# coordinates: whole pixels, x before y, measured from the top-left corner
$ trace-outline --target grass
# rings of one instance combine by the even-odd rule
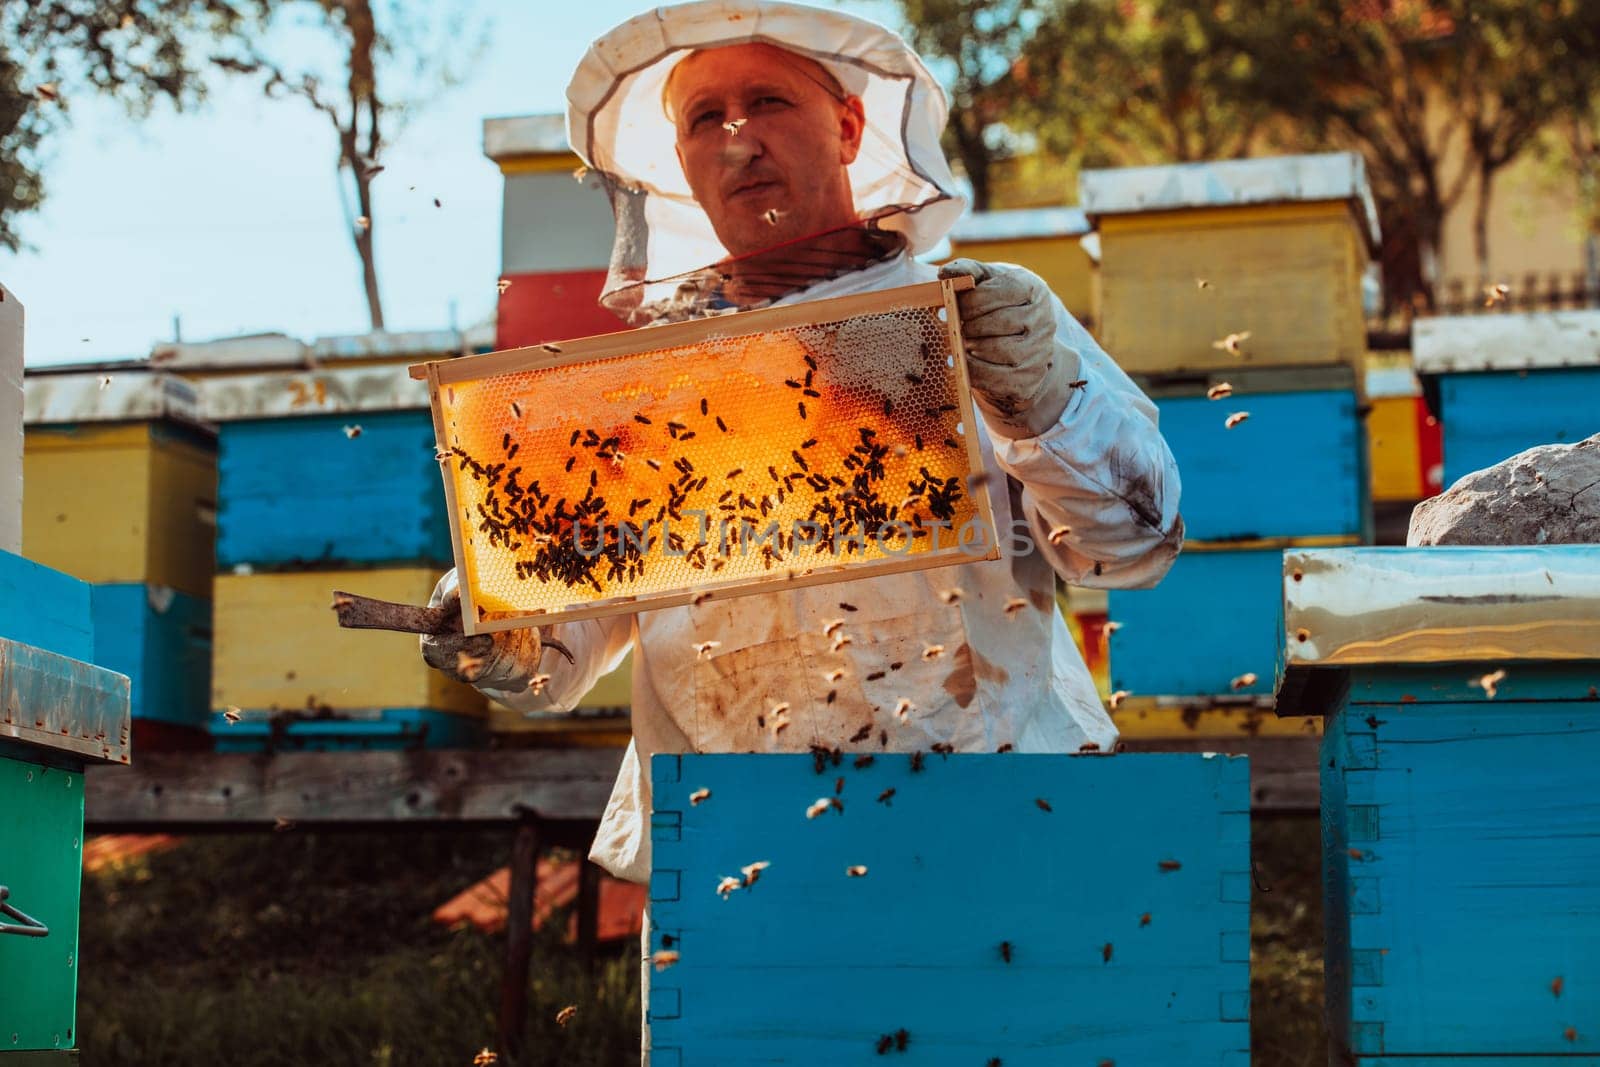
[[[396,1066],[471,1064],[479,1048],[493,1046],[504,938],[434,925],[428,915],[437,904],[505,862],[510,837],[493,833],[290,834],[190,838],[180,848],[84,879],[78,1038],[85,1064],[259,1067],[295,1064]],[[612,1066],[636,1061],[639,1029],[637,946],[630,943],[598,958],[594,980],[586,980],[573,951],[541,931],[536,940],[523,1065]],[[553,1019],[569,1003],[578,1006],[577,1017],[563,1030]],[[560,916],[546,930],[564,929]]]
[[[490,832],[291,833],[188,838],[182,846],[84,879],[78,1038],[84,1064],[177,1067],[278,1067],[289,1064],[323,1067],[467,1067],[479,1049],[493,1044],[504,938],[438,927],[428,917],[434,906],[507,861],[510,835]],[[1253,849],[1260,886],[1253,896],[1252,1062],[1265,1067],[1320,1067],[1327,1062],[1323,1024],[1318,824],[1314,818],[1256,820]],[[637,1062],[639,1005],[636,944],[627,943],[598,958],[594,979],[586,979],[572,951],[543,932],[537,935],[523,1066],[614,1067]],[[579,1014],[564,1030],[554,1023],[555,1013],[573,1003]],[[565,928],[559,916],[546,930]]]

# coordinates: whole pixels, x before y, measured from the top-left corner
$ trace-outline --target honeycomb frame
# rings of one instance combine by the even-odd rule
[[[992,508],[985,484],[955,294],[974,282],[960,278],[413,365],[410,374],[428,385],[462,602],[463,628],[469,634],[586,619],[999,557]],[[814,543],[795,535],[821,515],[829,532]],[[598,513],[597,535],[585,547],[583,523]],[[525,486],[517,482],[532,461],[541,473]]]

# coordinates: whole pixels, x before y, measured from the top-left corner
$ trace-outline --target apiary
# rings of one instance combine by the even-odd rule
[[[1446,316],[1417,320],[1413,341],[1417,373],[1437,382],[1443,438],[1443,483],[1446,487],[1466,474],[1493,465],[1535,445],[1578,442],[1600,429],[1600,310]]]
[[[1001,755],[896,753],[861,756],[656,755],[651,762],[654,799],[647,1010],[653,1063],[867,1064],[887,1054],[927,1063],[1244,1064],[1249,1063],[1249,785],[1246,759],[1195,754]],[[1086,833],[1092,838],[1093,877],[1085,877]]]
[[[1333,1061],[1361,1065],[1583,1063],[1600,1056],[1600,914],[1600,805],[1592,785],[1600,747],[1600,547],[1566,545],[1534,547],[1455,547],[1309,550],[1285,553],[1282,582],[1285,622],[1278,700],[1280,714],[1325,714],[1321,769],[1327,1015]]]
[[[164,747],[169,736],[179,743],[201,743],[208,710],[209,648],[217,485],[215,429],[203,421],[195,385],[177,376],[142,365],[105,365],[96,369],[30,373],[26,379],[24,551],[30,558],[90,582],[96,646],[81,657],[128,676],[134,728],[141,746]]]
[[[1078,201],[1101,237],[1099,340],[1129,373],[1162,374],[1277,366],[1358,365],[1365,352],[1363,276],[1379,237],[1376,213],[1360,155],[1338,153],[1083,171]]]
[[[987,491],[982,491],[974,411],[965,378],[953,280],[419,366],[412,373],[427,380],[468,633],[621,613],[779,587],[960,562],[998,555]]]

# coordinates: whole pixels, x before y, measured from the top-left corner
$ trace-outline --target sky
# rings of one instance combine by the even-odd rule
[[[16,255],[0,249],[0,278],[25,307],[25,363],[34,365],[147,356],[152,345],[179,337],[189,342],[257,332],[281,332],[303,339],[366,331],[368,318],[359,265],[340,207],[332,126],[298,99],[269,100],[243,79],[218,79],[202,109],[178,114],[167,108],[136,124],[114,105],[83,94],[71,99],[71,125],[48,141],[45,169],[47,200],[41,210],[18,220],[28,250]],[[385,155],[385,171],[374,180],[374,227],[386,324],[391,331],[466,327],[486,319],[494,309],[499,263],[501,177],[481,151],[483,118],[561,111],[569,73],[594,37],[649,6],[639,0],[585,0],[581,3],[478,0],[464,5],[489,31],[487,45],[462,82],[412,117]],[[837,6],[893,25],[894,5],[878,0],[855,0]]]

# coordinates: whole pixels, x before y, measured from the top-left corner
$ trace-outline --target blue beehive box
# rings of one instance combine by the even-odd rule
[[[1285,553],[1286,663],[1278,695],[1281,715],[1328,709],[1321,760],[1327,996],[1333,1062],[1364,1065],[1592,1063],[1600,1061],[1600,801],[1594,786],[1600,752],[1600,546],[1367,549]]]
[[[91,587],[85,582],[12,553],[0,549],[0,637],[85,662],[94,662],[93,617],[91,607]]]
[[[1249,950],[1249,790],[1245,759],[1187,754],[1095,756],[991,755],[928,756],[916,771],[907,752],[816,765],[811,756],[655,756],[650,950],[678,952],[677,962],[650,975],[648,1011],[653,1064],[874,1064],[903,1051],[909,1063],[956,1064],[1248,1064]],[[746,881],[742,867],[767,862],[753,883],[719,893],[724,878]],[[820,798],[827,810],[810,819],[806,809]]]
[[[430,412],[424,409],[240,420],[223,423],[219,433],[218,567],[225,572],[243,565],[256,569],[334,568],[391,563],[448,564],[452,556],[443,489],[434,455],[435,439]],[[351,437],[345,428],[359,426],[359,435]]]
[[[1353,543],[1365,538],[1370,528],[1370,493],[1363,431],[1352,373],[1346,368],[1310,368],[1298,370],[1250,371],[1177,382],[1146,383],[1146,388],[1160,409],[1160,428],[1174,455],[1182,478],[1182,512],[1188,541],[1235,542],[1295,538],[1323,538],[1325,543]],[[1231,396],[1210,400],[1206,390],[1225,380],[1234,388]],[[1250,417],[1229,430],[1225,421],[1234,413],[1247,412]]]
[[[1600,431],[1600,310],[1489,314],[1419,319],[1412,333],[1416,371],[1436,389],[1442,438],[1444,485],[1540,444],[1575,443]]]
[[[1280,649],[1281,551],[1274,549],[1195,550],[1192,546],[1184,551],[1158,586],[1144,590],[1111,590],[1107,597],[1107,615],[1119,625],[1109,642],[1111,687],[1140,696],[1203,697],[1216,695],[1261,696],[1272,692],[1272,673]],[[1247,674],[1257,674],[1256,682],[1234,690],[1233,682]]]
[[[1536,445],[1577,442],[1600,431],[1600,368],[1447,374],[1440,379],[1441,425],[1445,487],[1471,472],[1491,466]]]
[[[135,719],[204,728],[210,716],[211,603],[171,589],[139,583],[118,583],[95,586],[92,590],[96,663],[129,677],[131,688],[131,715]]]

